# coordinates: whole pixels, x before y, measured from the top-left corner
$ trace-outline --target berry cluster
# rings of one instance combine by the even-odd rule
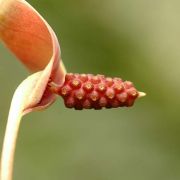
[[[63,97],[64,101],[66,107],[70,108],[74,108],[78,110],[80,110],[84,108],[87,109],[92,109],[90,108],[98,109],[102,109],[103,107],[108,108],[115,108],[119,107],[128,106],[126,107],[132,106],[135,100],[138,96],[139,94],[132,83],[133,82],[127,81],[122,81],[122,79],[118,78],[111,78],[107,77],[107,79],[104,75],[80,74],[70,74],[66,74],[66,75],[64,84],[60,87],[58,89],[56,93]]]

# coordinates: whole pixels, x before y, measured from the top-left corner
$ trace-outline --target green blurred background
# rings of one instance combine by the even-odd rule
[[[133,81],[138,89],[147,93],[146,97],[138,100],[133,108],[115,109],[98,111],[92,110],[77,111],[64,108],[63,102],[60,97],[47,111],[33,113],[24,117],[21,126],[16,150],[14,180],[121,180],[180,180],[180,174],[180,78],[180,0],[161,0],[155,1],[139,0],[30,0],[29,2],[40,12],[53,28],[60,40],[63,60],[69,72],[104,74],[108,76],[118,76],[124,79]],[[17,86],[28,74],[26,70],[4,46],[0,43],[0,80],[1,84],[0,103],[0,147],[2,143],[9,106],[13,92]]]

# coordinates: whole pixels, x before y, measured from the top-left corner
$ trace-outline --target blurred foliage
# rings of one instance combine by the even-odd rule
[[[61,43],[62,57],[69,72],[104,74],[108,76],[119,76],[125,79],[133,81],[138,89],[147,93],[146,97],[138,101],[132,109],[117,109],[97,111],[93,110],[78,111],[65,109],[61,97],[47,111],[33,113],[24,117],[20,130],[15,160],[15,180],[61,180],[116,180],[120,179],[127,180],[180,180],[180,144],[179,140],[180,132],[180,114],[179,110],[180,102],[180,84],[179,80],[180,74],[180,23],[179,0],[170,1],[164,0],[155,1],[139,0],[47,0],[40,1],[31,0],[30,3],[38,10],[54,29]],[[2,144],[8,110],[13,92],[17,86],[28,74],[26,70],[4,46],[0,43],[0,80],[1,84],[0,105],[0,144]]]

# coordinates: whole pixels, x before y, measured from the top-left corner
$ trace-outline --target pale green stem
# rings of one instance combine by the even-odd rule
[[[12,108],[9,109],[11,109],[9,113],[6,129],[5,134],[3,145],[1,160],[1,167],[0,176],[0,180],[12,180],[13,171],[14,157],[15,152],[16,144],[19,128],[20,123],[22,115],[21,116],[21,111],[16,107]]]
[[[21,117],[20,115],[16,115],[15,114],[16,118],[10,115],[8,119],[5,135],[4,140],[2,152],[1,161],[1,169],[0,180],[12,180],[13,168],[14,156],[16,144],[17,137],[20,123]]]

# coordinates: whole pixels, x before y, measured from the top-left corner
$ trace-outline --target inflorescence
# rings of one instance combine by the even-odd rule
[[[107,108],[128,107],[133,105],[135,100],[139,97],[145,95],[145,94],[137,91],[132,82],[128,81],[123,81],[123,80],[119,78],[115,78],[105,77],[104,75],[80,74],[76,74],[68,73],[70,74],[66,74],[64,83],[61,87],[55,86],[51,83],[51,90],[55,93],[59,95],[64,99],[64,103],[67,108],[75,108],[76,110],[89,109],[93,109],[91,108],[98,109]]]

